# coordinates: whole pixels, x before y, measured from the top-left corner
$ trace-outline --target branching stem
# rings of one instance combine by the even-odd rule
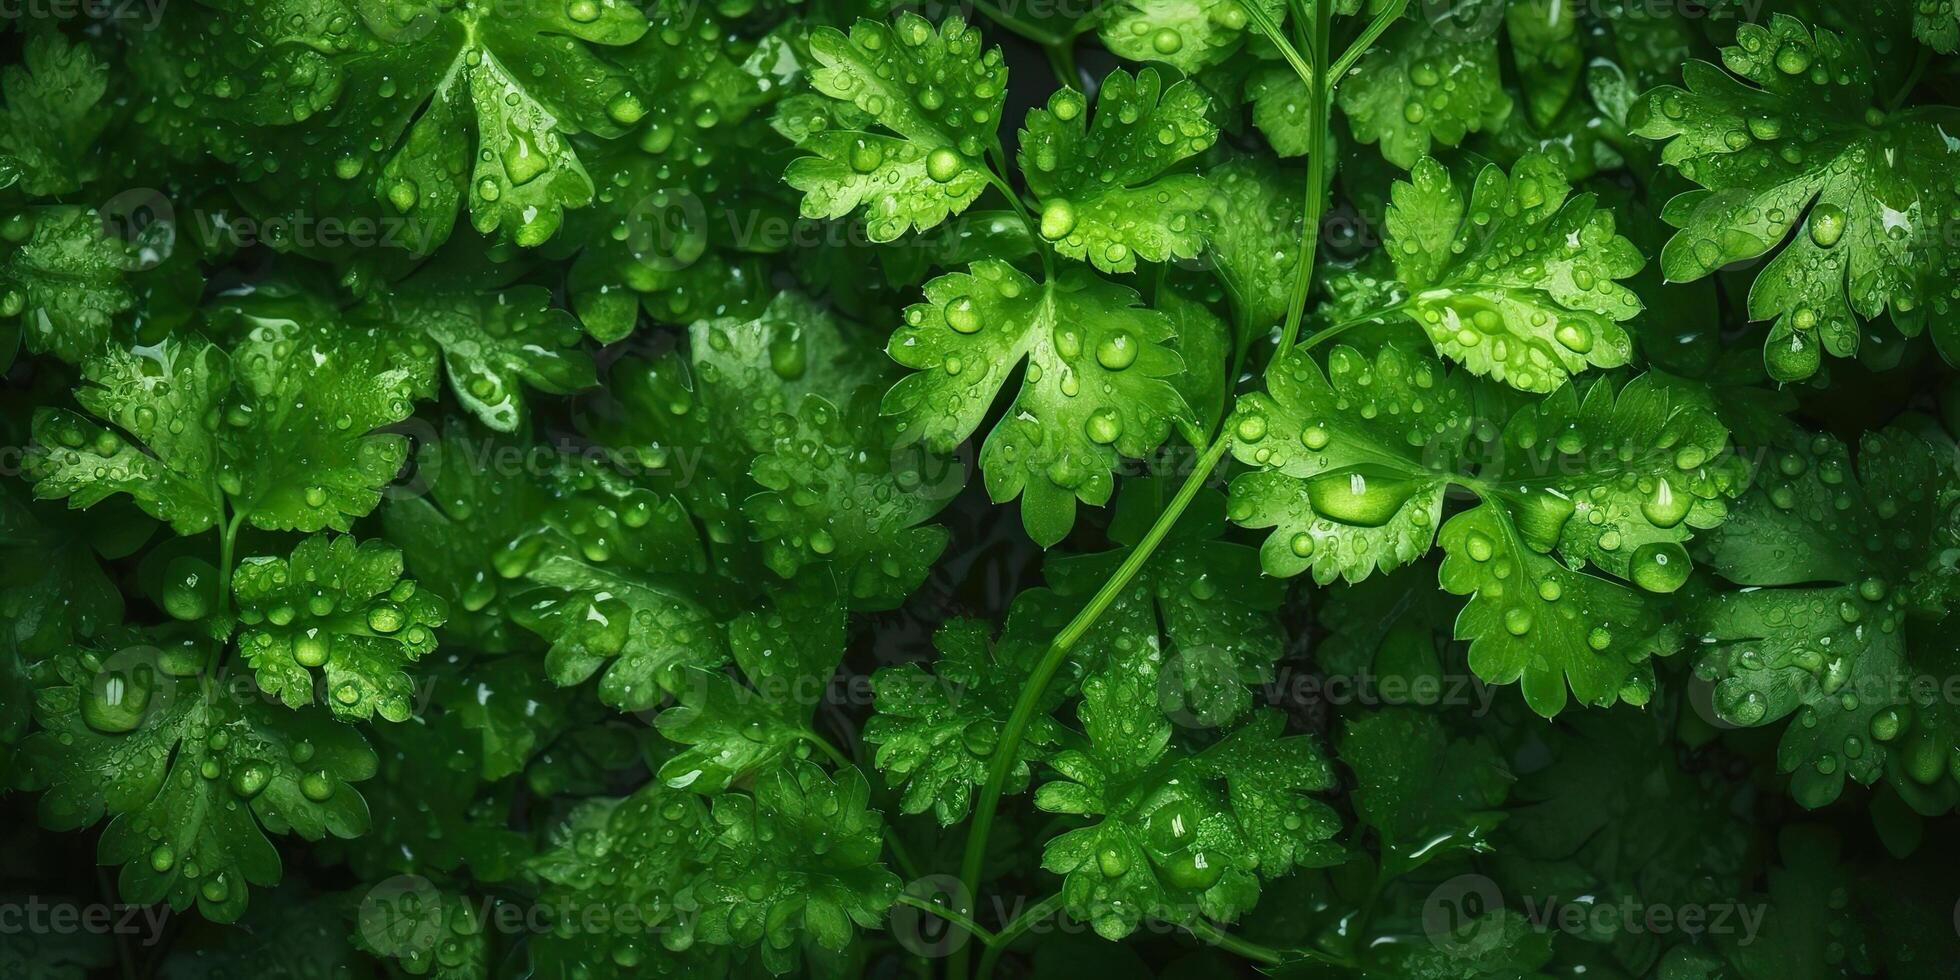
[[[1073,38],[1035,24],[1008,12],[989,0],[973,0],[974,8],[996,24],[1015,34],[1046,48],[1072,44]]]
[[[996,935],[989,930],[981,926],[966,914],[948,908],[930,900],[901,892],[897,899],[898,903],[924,911],[939,917],[956,926],[967,931],[990,947],[998,941]]]
[[[1407,8],[1408,0],[1397,0],[1380,11],[1336,62],[1328,74],[1328,86],[1330,91],[1338,87],[1340,81],[1393,23],[1400,18]]]
[[[1328,204],[1328,137],[1335,77],[1330,73],[1307,81],[1310,100],[1307,185],[1302,220],[1300,258],[1289,299],[1287,317],[1281,333],[1278,352],[1288,351],[1297,340],[1305,308],[1321,235],[1321,223]],[[1328,65],[1331,27],[1332,0],[1311,0],[1313,8],[1313,28],[1310,39],[1312,65]]]
[[[989,837],[1000,798],[1026,732],[1052,680],[1071,649],[1134,578],[1195,497],[1230,446],[1229,432],[1220,434],[1198,460],[1196,466],[1149,531],[1081,611],[1059,632],[1023,686],[992,756],[988,776],[972,813],[960,876],[967,895],[977,895]],[[962,980],[967,974],[967,957],[955,956],[948,972],[954,980]]]
[[[1055,914],[1063,905],[1062,897],[1057,893],[1025,909],[997,933],[994,942],[987,945],[982,955],[976,980],[989,980],[999,958],[1020,936],[1042,920]]]
[[[1115,573],[1055,638],[1022,688],[997,745],[971,819],[960,875],[966,894],[977,895],[993,823],[1005,783],[1026,732],[1050,683],[1071,649],[1130,582],[1156,550],[1230,447],[1230,431],[1218,433],[1178,492]],[[1315,68],[1329,66],[1333,0],[1297,0],[1311,6],[1312,27],[1304,55],[1256,3],[1245,7],[1256,28],[1270,39],[1307,86],[1311,99],[1308,181],[1302,222],[1301,254],[1278,350],[1292,349],[1298,335],[1317,254],[1321,222],[1329,202],[1328,157],[1327,146],[1334,89],[1339,79],[1404,11],[1407,0],[1398,0],[1379,12],[1331,70],[1317,76]],[[1266,964],[1281,963],[1279,954],[1212,929],[1218,945]],[[1040,229],[1005,179],[994,173],[989,179],[1005,194],[1038,242]],[[967,980],[968,958],[956,954],[948,968],[950,980]],[[990,971],[1000,946],[992,943],[982,962],[982,977]],[[1310,337],[1309,343],[1319,343],[1352,323]],[[1052,261],[1044,248],[1044,265]],[[1002,943],[1013,936],[1004,930]]]
[[[1200,940],[1244,958],[1269,966],[1276,966],[1285,962],[1285,957],[1278,952],[1267,947],[1232,935],[1203,919],[1194,919],[1184,927]]]

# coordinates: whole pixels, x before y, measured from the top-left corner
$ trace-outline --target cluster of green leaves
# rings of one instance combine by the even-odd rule
[[[933,19],[895,4],[193,0],[151,24],[130,12],[0,22],[0,432],[19,471],[0,482],[0,787],[29,829],[6,855],[42,897],[154,904],[177,913],[156,956],[91,935],[0,934],[6,976],[606,977],[1123,974],[1465,979],[1953,977],[1952,821],[1960,804],[1960,658],[1948,613],[1960,600],[1960,141],[1960,7],[1949,0],[1608,2],[1525,0],[1122,0],[1079,12],[994,7]],[[61,831],[73,831],[109,874],[87,891]]]

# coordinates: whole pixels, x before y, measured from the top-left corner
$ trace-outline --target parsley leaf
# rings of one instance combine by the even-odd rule
[[[322,535],[305,538],[288,557],[248,558],[241,562],[232,586],[239,603],[239,652],[256,672],[259,689],[295,708],[313,703],[313,670],[320,670],[327,694],[323,701],[342,719],[364,719],[376,714],[397,723],[409,717],[413,688],[405,667],[435,649],[435,632],[446,617],[446,602],[402,577],[402,552],[377,540],[356,543],[352,537]]]
[[[655,721],[664,738],[687,747],[663,761],[656,775],[670,787],[709,794],[721,793],[737,778],[773,767],[810,735],[811,716],[844,650],[844,611],[829,576],[819,572],[790,586],[767,612],[746,613],[728,626],[728,640],[732,656],[751,686],[740,685],[724,673],[695,671],[679,694],[680,704],[663,711]]]
[[[1950,0],[1930,0],[1915,4],[1913,31],[1915,37],[1936,50],[1949,54],[1960,47],[1960,6]]]
[[[1712,708],[1725,722],[1745,726],[1767,725],[1792,716],[1777,751],[1778,766],[1791,775],[1790,793],[1805,806],[1820,807],[1838,798],[1848,778],[1867,785],[1886,774],[1907,799],[1951,797],[1956,776],[1947,762],[1958,730],[1951,712],[1914,690],[1913,677],[1946,668],[1948,646],[1935,639],[1920,645],[1907,619],[1941,623],[1960,584],[1951,556],[1960,536],[1951,507],[1960,499],[1960,479],[1919,436],[1895,428],[1864,437],[1855,469],[1846,449],[1830,437],[1790,435],[1731,519],[1706,539],[1711,565],[1722,576],[1749,589],[1712,595],[1697,604],[1692,623],[1709,645],[1696,670],[1715,684]]]
[[[626,798],[581,800],[527,863],[528,874],[542,884],[541,901],[553,908],[604,907],[636,910],[640,928],[663,931],[689,938],[680,928],[676,891],[712,843],[713,828],[705,800],[652,781]],[[590,955],[596,940],[573,921],[533,937],[530,960],[541,977],[631,976],[634,969],[656,968],[671,959],[677,967],[700,962],[705,948],[696,945],[678,952],[649,950],[646,936],[630,933],[611,938],[606,957]],[[613,862],[629,858],[614,872]]]
[[[756,456],[776,450],[784,417],[793,417],[812,393],[828,400],[886,380],[888,365],[849,323],[800,293],[783,293],[755,318],[723,317],[694,323],[687,351],[655,359],[635,358],[614,365],[608,382],[618,410],[590,412],[583,421],[586,432],[636,464],[648,485],[673,493],[707,529],[711,549],[750,537],[742,509],[745,499],[768,488],[751,479]]]
[[[1395,182],[1387,218],[1387,253],[1394,261],[1396,302],[1387,309],[1340,310],[1343,315],[1369,319],[1397,314],[1420,326],[1440,352],[1474,371],[1526,391],[1549,392],[1591,367],[1619,367],[1631,360],[1632,343],[1621,323],[1642,312],[1641,299],[1618,281],[1635,275],[1645,262],[1633,244],[1616,232],[1613,213],[1598,207],[1591,194],[1573,196],[1565,175],[1548,157],[1533,153],[1518,161],[1508,176],[1496,165],[1481,168],[1466,193],[1443,166],[1430,158],[1416,162],[1407,182]]]
[[[1112,54],[1134,61],[1162,61],[1189,75],[1227,60],[1240,51],[1250,18],[1235,0],[1127,0],[1100,15],[1098,30],[1101,38]],[[1270,20],[1281,20],[1280,5],[1261,1]],[[1342,0],[1350,4],[1359,0]]]
[[[829,562],[854,608],[875,609],[892,607],[917,588],[947,545],[948,534],[942,526],[917,526],[940,510],[965,483],[957,462],[934,457],[900,441],[894,422],[880,416],[875,389],[862,389],[842,409],[814,393],[806,396],[796,415],[782,417],[770,450],[756,457],[751,474],[764,489],[744,500],[743,507],[762,541],[765,562],[781,577],[793,578],[807,565]]]
[[[1268,376],[1268,392],[1245,395],[1239,402],[1234,455],[1262,469],[1239,476],[1231,484],[1230,516],[1241,526],[1276,528],[1261,547],[1262,566],[1273,575],[1292,576],[1308,570],[1323,584],[1342,578],[1352,582],[1411,562],[1431,549],[1451,477],[1446,467],[1470,434],[1475,419],[1467,375],[1443,370],[1434,360],[1385,345],[1373,360],[1343,345],[1329,352],[1326,372],[1303,352],[1288,353]],[[1368,472],[1385,464],[1398,472]]]
[[[508,818],[517,787],[507,783],[496,787],[485,782],[474,741],[448,706],[418,705],[417,713],[401,724],[377,726],[369,734],[379,760],[374,779],[365,784],[364,794],[373,819],[366,834],[322,848],[328,858],[345,862],[356,874],[371,880],[400,875],[446,877],[464,868],[478,881],[495,882],[513,878],[517,864],[532,850],[531,834],[510,829]],[[439,696],[461,682],[454,673],[427,673],[420,680]]]
[[[436,440],[417,447],[416,473],[405,492],[391,495],[379,513],[388,540],[402,549],[407,572],[422,586],[442,597],[451,608],[445,631],[470,648],[490,653],[508,652],[520,644],[520,633],[507,611],[508,599],[522,584],[510,582],[500,568],[517,569],[533,534],[550,519],[545,515],[555,489],[536,477],[539,463],[551,464],[521,442],[500,438],[457,418],[448,418]]]
[[[686,666],[712,667],[726,661],[725,640],[717,615],[703,604],[691,576],[706,570],[697,532],[672,500],[656,504],[636,499],[653,496],[642,488],[623,489],[624,500],[598,506],[617,516],[631,511],[638,526],[621,521],[620,547],[607,545],[609,530],[585,523],[586,534],[608,535],[596,548],[560,533],[549,536],[506,567],[523,575],[530,588],[511,596],[512,614],[521,625],[551,641],[544,669],[561,686],[580,683],[607,667],[597,689],[602,701],[625,710],[638,711],[654,707],[665,693],[682,690]]]
[[[1353,793],[1357,815],[1379,837],[1384,877],[1396,877],[1451,854],[1486,852],[1491,849],[1491,832],[1506,818],[1501,809],[1513,779],[1501,756],[1486,740],[1451,738],[1437,717],[1406,708],[1374,712],[1346,723],[1337,746],[1338,756],[1354,770],[1359,781]]]
[[[1066,87],[1051,96],[1045,109],[1032,109],[1019,136],[1019,159],[1030,188],[1042,202],[1038,231],[1061,255],[1089,262],[1106,273],[1134,272],[1138,259],[1159,262],[1196,257],[1204,244],[1197,217],[1208,196],[1203,178],[1193,174],[1168,174],[1169,169],[1211,147],[1218,129],[1206,118],[1208,103],[1198,86],[1185,79],[1165,88],[1156,71],[1147,67],[1134,76],[1119,69],[1106,76],[1098,93],[1094,122],[1090,122],[1082,94]]]
[[[1865,321],[1889,312],[1898,328],[1913,335],[1951,302],[1950,281],[1960,257],[1933,228],[1957,203],[1949,134],[1960,128],[1960,117],[1950,107],[1920,107],[1890,113],[1882,107],[1873,55],[1861,42],[1778,12],[1765,24],[1740,24],[1735,45],[1722,49],[1723,68],[1696,60],[1684,68],[1686,89],[1667,85],[1647,94],[1638,134],[1667,142],[1663,159],[1701,187],[1669,200],[1663,216],[1679,230],[1660,255],[1668,279],[1686,282],[1781,248],[1757,276],[1748,296],[1753,319],[1773,321],[1764,361],[1774,379],[1794,382],[1814,375],[1825,351],[1842,358],[1858,352]]]
[[[1514,103],[1501,84],[1496,31],[1505,13],[1505,0],[1469,0],[1447,7],[1421,7],[1418,15],[1401,21],[1357,65],[1338,90],[1337,101],[1347,118],[1357,141],[1380,144],[1382,155],[1398,166],[1411,169],[1437,143],[1455,147],[1470,133],[1495,128],[1510,115]],[[1304,88],[1296,95],[1285,96],[1305,102]]]
[[[1031,636],[1010,616],[1008,629],[996,643],[985,623],[955,618],[933,635],[938,657],[930,674],[913,664],[883,668],[872,678],[876,712],[864,727],[864,741],[876,747],[875,763],[894,787],[901,789],[900,812],[910,814],[932,810],[941,826],[950,826],[968,815],[973,788],[985,782],[989,765],[1019,689],[1043,647],[1041,638]],[[1059,726],[1044,714],[1033,719],[1008,777],[1007,792],[1020,793],[1027,788],[1033,763],[1044,757],[1059,737]]]
[[[646,101],[609,54],[647,34],[649,24],[637,7],[609,0],[515,12],[403,6],[371,10],[349,0],[330,0],[271,11],[234,0],[203,0],[158,31],[159,63],[197,64],[205,70],[150,79],[152,99],[181,102],[213,152],[239,165],[266,212],[299,222],[316,215],[365,214],[400,224],[403,245],[423,254],[446,241],[466,200],[474,227],[526,246],[537,246],[556,234],[568,209],[589,205],[596,189],[567,137],[582,131],[613,139],[646,114]],[[246,144],[279,148],[284,167],[271,168],[253,164]]]
[[[1226,527],[1223,502],[1216,493],[1205,493],[1186,513],[1135,577],[1125,596],[1106,613],[1084,646],[1085,660],[1103,660],[1090,671],[1120,670],[1161,654],[1162,664],[1149,664],[1157,674],[1161,710],[1187,726],[1209,728],[1235,723],[1252,708],[1252,686],[1270,679],[1282,651],[1282,633],[1275,613],[1284,594],[1278,583],[1260,575],[1258,557],[1249,547],[1221,540]],[[1118,501],[1109,536],[1122,547],[1104,553],[1050,558],[1043,569],[1056,594],[1085,602],[1131,553],[1170,492],[1156,480],[1130,481]]]
[[[1261,877],[1278,877],[1298,863],[1336,864],[1339,851],[1327,843],[1340,825],[1331,809],[1305,795],[1333,787],[1332,769],[1307,736],[1281,737],[1278,715],[1258,715],[1212,752],[1193,755],[1169,747],[1170,727],[1158,710],[1154,676],[1149,670],[1117,670],[1085,679],[1079,715],[1090,742],[1087,750],[1065,749],[1048,760],[1063,778],[1038,788],[1034,801],[1042,810],[1101,818],[1052,838],[1043,852],[1043,868],[1064,876],[1062,896],[1070,913],[1086,919],[1101,937],[1114,940],[1130,935],[1146,917],[1181,923],[1198,914],[1230,921],[1252,907],[1258,899]]]
[[[926,302],[909,307],[888,348],[893,359],[913,370],[885,395],[884,410],[901,418],[901,432],[921,439],[934,452],[949,452],[977,429],[1014,368],[1026,360],[1021,385],[1010,408],[986,440],[980,458],[990,496],[999,503],[1024,495],[1021,518],[1030,535],[1044,547],[1058,543],[1074,523],[1076,500],[1101,506],[1114,491],[1110,471],[1121,456],[1140,457],[1164,442],[1174,426],[1189,421],[1190,409],[1169,381],[1183,370],[1181,358],[1166,346],[1174,330],[1165,315],[1138,307],[1134,292],[1081,271],[1068,271],[1056,280],[1038,283],[1004,261],[986,260],[926,283]]]
[[[1006,89],[1006,70],[999,48],[982,51],[979,33],[957,17],[947,18],[937,31],[919,15],[906,11],[891,25],[860,19],[847,34],[825,26],[812,32],[809,44],[818,66],[811,71],[812,86],[829,97],[849,102],[898,138],[841,129],[807,135],[799,144],[817,155],[796,160],[784,178],[804,194],[803,213],[806,217],[841,217],[862,206],[869,209],[868,233],[874,243],[894,240],[913,228],[926,230],[969,207],[991,180],[986,153],[998,150],[996,134]]]
[[[368,828],[368,810],[351,785],[375,774],[375,756],[356,732],[315,711],[285,711],[253,699],[231,700],[196,677],[207,652],[198,642],[124,633],[120,649],[106,644],[62,658],[59,681],[36,691],[36,718],[42,729],[21,746],[29,783],[46,788],[40,803],[41,821],[52,829],[79,829],[111,814],[97,850],[103,863],[123,865],[119,891],[128,902],[166,902],[180,911],[195,902],[207,919],[235,921],[247,906],[250,886],[271,886],[281,879],[281,860],[264,831],[319,839],[327,834],[351,838]]]
[[[47,409],[37,413],[34,429],[38,446],[28,459],[37,498],[69,498],[70,507],[86,508],[116,493],[128,493],[144,511],[169,524],[180,534],[195,534],[222,522],[224,497],[217,480],[223,457],[212,422],[231,383],[230,363],[223,353],[204,340],[167,343],[149,358],[130,351],[110,350],[87,361],[83,376],[92,384],[76,391],[76,400],[94,416],[121,429],[127,436],[67,410]]]
[[[272,530],[348,530],[352,520],[371,511],[407,455],[405,437],[373,431],[408,417],[414,397],[426,397],[431,380],[414,369],[376,330],[332,332],[286,320],[264,320],[229,356],[196,335],[149,348],[107,350],[83,365],[88,386],[76,390],[76,400],[99,422],[67,410],[47,409],[37,414],[29,466],[40,498],[68,497],[73,507],[87,507],[115,493],[128,493],[142,509],[187,535],[221,524],[227,504],[257,527]]]
[[[1256,326],[1282,322],[1290,299],[1290,276],[1297,271],[1300,244],[1301,204],[1297,188],[1304,183],[1304,178],[1293,179],[1274,164],[1254,158],[1236,158],[1206,173],[1209,196],[1203,212],[1207,252],[1232,296],[1234,309],[1242,322]]]
[[[764,965],[774,973],[784,972],[795,963],[798,940],[806,939],[823,949],[842,950],[850,943],[855,927],[876,927],[899,893],[899,879],[878,862],[883,845],[883,817],[868,807],[869,785],[857,769],[845,768],[832,777],[810,763],[791,762],[758,778],[752,795],[724,794],[714,800],[715,843],[704,874],[692,888],[699,910],[692,937],[707,944],[757,947]]]
[[[57,32],[40,32],[23,43],[22,62],[0,72],[7,98],[0,106],[0,170],[18,173],[17,188],[32,198],[50,198],[74,193],[90,175],[86,165],[90,150],[110,120],[110,110],[101,103],[108,90],[109,67],[84,44],[71,44]]]
[[[1518,72],[1519,82],[1530,121],[1540,127],[1549,126],[1560,115],[1579,88],[1583,54],[1576,11],[1559,0],[1520,0],[1508,4],[1505,11],[1505,26]]]
[[[376,887],[363,900],[351,938],[355,947],[374,956],[395,961],[410,976],[429,976],[439,980],[480,980],[488,975],[489,938],[470,895],[437,890],[425,880],[408,879],[409,886],[397,894],[390,882]]]
[[[0,647],[10,650],[17,644],[21,651],[37,657],[56,653],[77,640],[86,639],[121,623],[124,610],[123,597],[100,564],[96,550],[83,541],[78,523],[57,511],[49,513],[44,505],[31,505],[14,486],[0,487],[0,551],[7,571],[0,574],[0,616],[9,626],[0,632]]]
[[[540,287],[522,286],[493,293],[472,292],[402,291],[387,299],[380,314],[386,323],[422,329],[441,350],[443,365],[456,398],[486,425],[497,431],[514,432],[527,416],[522,390],[526,386],[547,394],[566,395],[597,384],[592,358],[578,347],[582,329],[568,312],[551,307],[549,293]]]
[[[102,218],[93,211],[73,206],[32,207],[0,216],[0,322],[18,320],[29,351],[51,353],[66,361],[79,362],[109,341],[116,317],[130,310],[137,299],[125,276],[139,264],[126,244],[105,234]],[[6,340],[5,353],[10,360],[14,341]]]
[[[1620,696],[1642,697],[1646,687],[1628,687],[1635,665],[1675,649],[1664,618],[1641,593],[1582,571],[1589,564],[1658,595],[1678,591],[1690,571],[1683,541],[1727,516],[1726,499],[1741,493],[1747,469],[1740,458],[1727,454],[1728,431],[1705,403],[1652,375],[1620,386],[1601,380],[1582,393],[1568,385],[1535,405],[1518,406],[1500,431],[1473,431],[1472,392],[1436,362],[1389,346],[1372,362],[1349,348],[1335,348],[1326,374],[1302,351],[1289,352],[1269,378],[1270,394],[1242,398],[1234,424],[1236,456],[1263,469],[1235,480],[1231,514],[1240,524],[1280,527],[1262,549],[1262,564],[1273,574],[1297,574],[1312,567],[1318,580],[1359,579],[1415,560],[1439,537],[1448,556],[1439,576],[1446,591],[1474,597],[1457,623],[1457,636],[1472,640],[1471,665],[1487,682],[1506,683],[1523,678],[1527,700],[1540,714],[1554,715],[1565,705],[1565,677],[1587,704],[1604,704]],[[1468,490],[1482,502],[1438,527],[1445,494],[1454,486]]]
[[[1660,611],[1635,591],[1608,580],[1579,572],[1530,548],[1505,514],[1487,504],[1452,518],[1440,535],[1447,555],[1439,577],[1446,591],[1472,597],[1455,624],[1458,638],[1471,639],[1470,664],[1477,675],[1494,684],[1520,682],[1526,702],[1540,714],[1551,718],[1566,706],[1568,684],[1583,704],[1600,707],[1621,699],[1640,705],[1650,696],[1653,685],[1648,659],[1677,651],[1680,641]],[[1669,581],[1685,573],[1683,552],[1656,549],[1649,560],[1662,568]]]

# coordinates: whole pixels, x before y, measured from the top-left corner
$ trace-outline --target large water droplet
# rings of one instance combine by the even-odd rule
[[[121,734],[135,730],[142,722],[157,685],[153,668],[147,664],[137,664],[121,670],[107,670],[98,675],[82,696],[79,712],[84,722],[93,730],[107,734]]]
[[[1671,528],[1680,524],[1688,514],[1693,499],[1688,495],[1676,493],[1670,482],[1663,478],[1656,481],[1655,489],[1641,504],[1642,515],[1653,525],[1660,528]]]
[[[1330,520],[1360,527],[1379,527],[1387,525],[1414,494],[1418,486],[1413,481],[1353,471],[1320,475],[1309,479],[1306,484],[1310,503],[1318,514]]]
[[[1633,582],[1644,590],[1655,593],[1673,593],[1685,584],[1692,570],[1689,556],[1681,544],[1673,542],[1649,542],[1636,549],[1631,560],[1630,576]]]

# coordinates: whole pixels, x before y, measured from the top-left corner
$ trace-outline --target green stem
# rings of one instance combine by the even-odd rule
[[[839,767],[855,767],[855,761],[844,754],[827,740],[821,736],[811,731],[806,730],[800,733],[801,739],[817,749]]]
[[[1930,49],[1922,44],[1915,46],[1917,50],[1914,62],[1906,79],[1887,106],[1887,115],[1895,113],[1901,108],[1918,84],[1930,62]]]
[[[1134,549],[1086,605],[1059,633],[1025,682],[993,752],[988,775],[972,815],[960,876],[967,895],[977,895],[995,811],[1025,734],[1052,679],[1066,658],[1067,654],[1136,575],[1198,493],[1231,444],[1229,434],[1221,433],[1204,453],[1166,509]],[[960,980],[967,975],[967,957],[956,955],[949,969],[949,977]]]
[[[218,573],[218,602],[221,610],[229,612],[231,600],[230,588],[233,570],[233,558],[236,541],[245,514],[241,511],[234,514],[228,522],[223,532],[220,542]]]
[[[1311,90],[1316,84],[1312,64],[1282,32],[1277,24],[1255,4],[1246,4],[1241,7],[1246,12],[1254,27],[1269,39],[1307,87]]]
[[[991,21],[1007,30],[1044,47],[1070,43],[1072,39],[1029,22],[1007,12],[988,0],[973,0],[974,7]]]
[[[981,939],[982,942],[990,946],[997,941],[995,934],[981,926],[968,916],[929,900],[901,892],[898,897],[897,902],[935,915]]]
[[[1244,360],[1251,347],[1252,339],[1250,334],[1254,327],[1248,315],[1246,304],[1241,302],[1234,305],[1234,348],[1230,371],[1226,380],[1227,393],[1235,391],[1244,368]]]
[[[236,540],[245,515],[242,510],[233,514],[222,532],[219,544],[219,554],[217,594],[217,608],[225,621],[229,621],[232,613],[232,601],[231,586]],[[217,672],[229,647],[229,643],[218,643],[209,653],[205,667],[206,679],[215,682]]]
[[[1219,929],[1206,920],[1198,919],[1185,924],[1185,928],[1199,939],[1239,956],[1269,966],[1278,966],[1285,962],[1285,957],[1273,949],[1232,935]]]
[[[1355,327],[1383,320],[1405,309],[1412,304],[1405,302],[1383,309],[1362,317],[1342,322],[1323,329],[1308,337],[1299,346],[1310,349]]]
[[[1340,81],[1366,53],[1380,37],[1406,10],[1408,0],[1396,0],[1377,14],[1355,41],[1334,64],[1327,77],[1330,90],[1338,87]]]
[[[1075,58],[1073,38],[1043,46],[1052,70],[1063,85],[1072,88],[1081,88],[1081,81]]]
[[[892,853],[895,862],[903,874],[909,879],[915,880],[921,877],[920,869],[900,840],[888,822],[883,842]]]
[[[1301,234],[1301,254],[1289,300],[1287,318],[1282,330],[1278,351],[1282,353],[1290,349],[1297,339],[1307,300],[1321,233],[1320,226],[1328,203],[1327,150],[1334,82],[1332,75],[1308,82],[1310,103],[1308,175]],[[1332,0],[1313,0],[1314,23],[1311,43],[1313,64],[1324,65],[1328,63],[1331,28]]]
[[[1044,269],[1044,280],[1052,281],[1054,277],[1054,267],[1050,244],[1040,233],[1039,224],[1020,196],[1003,175],[1008,170],[1004,151],[997,140],[988,152],[990,166],[986,176],[988,183],[997,189],[1007,200],[1037,248]]]
[[[1095,595],[1090,602],[1059,634],[1044,659],[1044,665],[1053,664],[1044,674],[1037,668],[1043,687],[1059,665],[1065,653],[1075,645],[1141,569],[1197,494],[1230,445],[1229,437],[1221,433],[1199,459],[1197,466],[1136,548],[1122,563],[1115,574]],[[1003,783],[1010,764],[1004,761],[1005,756],[996,755],[992,768]],[[1043,692],[1038,691],[1030,695],[1024,688],[1023,699],[1032,715],[1033,706]],[[1002,746],[1018,749],[1019,732],[1015,732],[1015,743],[1002,742]]]
[[[997,933],[994,942],[987,944],[980,961],[977,980],[989,980],[999,957],[1024,933],[1036,923],[1054,914],[1064,904],[1060,894],[1048,897],[1025,910]]]

